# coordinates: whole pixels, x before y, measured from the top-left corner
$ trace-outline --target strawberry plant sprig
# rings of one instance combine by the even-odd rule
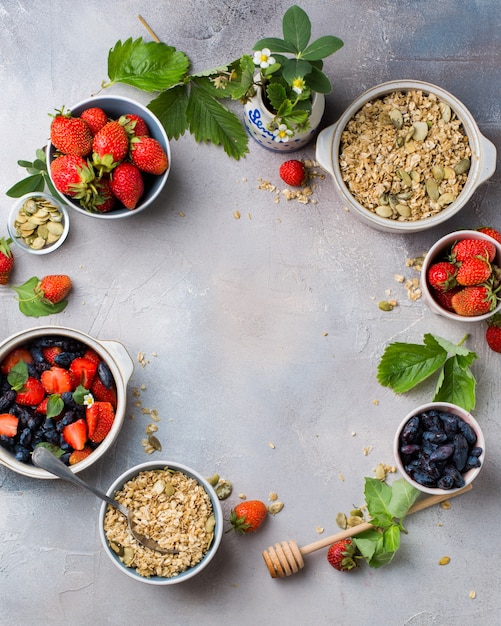
[[[471,366],[474,360],[478,358],[477,354],[464,348],[463,344],[469,336],[467,333],[457,345],[438,336],[427,333],[424,337],[423,344],[397,342],[390,344],[386,347],[378,365],[377,374],[377,379],[381,385],[391,388],[398,394],[406,392],[425,380],[438,371],[439,375],[436,385],[433,401],[438,402],[448,402],[457,405],[470,412],[475,406],[475,397],[476,381],[471,371]]]
[[[48,172],[45,148],[36,149],[36,155],[34,161],[18,160],[18,165],[26,169],[29,175],[16,183],[12,187],[6,191],[6,195],[13,198],[18,198],[28,193],[37,192],[44,192],[46,185],[51,194],[59,197],[52,183]]]

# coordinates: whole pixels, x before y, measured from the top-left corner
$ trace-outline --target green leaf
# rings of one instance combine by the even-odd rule
[[[332,90],[332,86],[329,78],[320,70],[314,66],[312,66],[312,72],[305,77],[305,81],[311,90],[312,91],[324,94],[329,94]]]
[[[391,498],[388,507],[389,513],[395,518],[402,520],[407,513],[409,509],[420,495],[420,491],[408,483],[405,479],[401,478],[394,481],[391,486]]]
[[[443,370],[443,375],[438,382],[433,401],[438,402],[449,402],[462,407],[467,411],[472,411],[475,407],[475,397],[476,381],[466,363],[468,363],[468,357],[452,356],[446,360]]]
[[[29,376],[27,365],[25,361],[21,360],[10,369],[8,375],[7,380],[12,389],[16,391],[20,391],[24,386]]]
[[[398,550],[400,546],[400,542],[401,532],[398,526],[394,525],[386,529],[383,533],[383,543],[386,553],[394,553]]]
[[[128,84],[145,91],[149,92],[166,90],[183,81],[186,76],[190,63],[188,56],[172,47],[160,42],[143,42],[142,38],[134,40],[130,38],[123,43],[119,40],[109,52],[108,59],[108,75],[112,84],[118,82]]]
[[[53,444],[46,442],[42,442],[38,444],[34,447],[44,447],[48,449],[52,454],[58,458],[64,455],[65,452],[59,447],[54,444]]]
[[[90,393],[88,389],[81,385],[79,385],[74,391],[72,395],[72,396],[74,400],[77,404],[82,405],[84,404],[84,397]]]
[[[369,561],[374,555],[377,549],[378,544],[382,539],[382,533],[379,531],[371,529],[363,532],[359,534],[352,539],[358,549],[363,556],[365,558]]]
[[[343,47],[344,43],[342,40],[334,36],[327,35],[319,38],[313,42],[302,52],[301,57],[309,61],[314,61],[323,59],[333,54],[341,48]]]
[[[439,369],[446,362],[447,352],[438,343],[430,341],[428,345],[415,344],[396,342],[387,346],[378,365],[377,378],[381,385],[392,388],[397,394],[407,391],[426,379]]]
[[[294,55],[298,52],[294,45],[288,42],[278,38],[263,38],[256,43],[253,48],[254,51],[261,50],[264,48],[268,48],[272,52],[287,53],[294,54]]]
[[[41,317],[61,312],[68,304],[67,299],[55,304],[40,299],[35,292],[35,288],[39,282],[38,278],[34,276],[21,285],[12,287],[18,295],[19,309],[24,315],[32,317]]]
[[[286,90],[284,86],[278,83],[270,83],[266,89],[266,94],[269,102],[271,106],[274,111],[279,111],[281,104],[285,102],[287,98],[287,94]]]
[[[458,355],[465,356],[474,355],[473,358],[477,358],[476,354],[470,351],[462,345],[462,344],[468,336],[467,334],[459,344],[455,344],[437,335],[425,334],[424,339],[425,343],[429,345],[439,345],[451,355]]]
[[[17,163],[20,166],[24,168],[31,168],[33,167],[33,163],[29,161],[22,160],[18,160]]]
[[[304,77],[312,71],[312,67],[310,63],[301,59],[297,59],[288,59],[284,64],[282,68],[282,75],[285,80],[291,85],[294,79],[300,77]]]
[[[189,126],[186,115],[186,111],[188,104],[187,86],[180,85],[162,93],[148,104],[147,108],[151,110],[158,118],[162,124],[170,140],[171,139],[177,139],[185,133]]]
[[[47,418],[51,418],[56,417],[61,414],[61,413],[64,408],[64,402],[59,394],[53,394],[49,396],[47,405],[46,416]]]
[[[297,52],[302,52],[307,46],[311,37],[311,22],[306,12],[298,6],[294,5],[285,12],[282,22],[283,38],[294,46]]]
[[[248,138],[239,118],[221,104],[204,88],[203,84],[196,79],[191,90],[186,113],[191,133],[197,142],[210,142],[216,145],[221,145],[227,154],[237,160],[247,152]]]
[[[38,173],[23,179],[15,184],[5,192],[8,197],[18,198],[28,193],[44,191],[45,183],[42,173]]]
[[[365,484],[364,493],[368,511],[371,517],[374,521],[376,526],[381,521],[392,520],[392,516],[389,509],[392,497],[392,488],[387,484],[377,479],[367,477],[365,480]]]

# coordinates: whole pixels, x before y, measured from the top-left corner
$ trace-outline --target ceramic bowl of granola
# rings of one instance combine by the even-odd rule
[[[67,207],[57,198],[44,192],[34,192],[23,195],[12,205],[7,222],[7,227],[10,237],[18,247],[27,252],[37,255],[43,255],[57,250],[64,242],[68,236],[70,223]]]
[[[501,310],[501,300],[498,290],[501,279],[501,244],[486,234],[473,230],[459,230],[446,235],[435,242],[424,258],[420,276],[420,284],[423,300],[432,312],[453,321],[466,322],[483,322]],[[463,282],[473,282],[469,280],[462,280],[458,273],[461,267],[463,255],[456,259],[455,246],[464,244],[471,241],[478,242],[473,249],[477,256],[489,258],[490,274],[488,278],[479,277],[480,285],[462,286]],[[465,296],[468,291],[472,292],[475,300],[480,296],[479,312],[471,311]],[[479,259],[476,264],[483,264],[483,259]],[[440,264],[438,271],[436,265]],[[467,271],[465,266],[463,272]]]
[[[79,330],[56,325],[25,329],[0,342],[0,464],[25,477],[41,479],[56,479],[53,474],[32,464],[31,452],[38,445],[49,447],[75,474],[88,468],[107,454],[119,435],[125,418],[128,382],[133,371],[133,362],[124,345],[116,340],[97,340]],[[91,432],[88,410],[90,395],[94,401],[94,412],[98,409],[98,402],[109,404],[106,411],[111,421],[99,437]],[[19,365],[12,377],[11,372],[21,360],[26,364],[25,379],[20,379]],[[89,393],[77,392],[76,387],[90,387]],[[26,376],[32,379],[28,385]],[[52,396],[52,408],[48,403]]]
[[[481,134],[471,113],[456,97],[439,87],[425,82],[412,80],[394,80],[376,86],[366,91],[351,104],[336,123],[321,131],[317,139],[316,159],[332,176],[336,188],[349,211],[367,225],[386,232],[407,233],[419,232],[441,224],[455,215],[463,208],[479,186],[493,175],[496,165],[496,147]]]
[[[102,109],[110,120],[118,120],[123,116],[130,115],[137,116],[143,120],[146,125],[148,135],[160,143],[167,157],[168,165],[166,170],[159,175],[141,172],[144,190],[134,209],[127,208],[120,201],[116,201],[112,208],[102,204],[94,208],[87,208],[78,200],[62,193],[58,190],[62,200],[69,206],[82,214],[96,218],[107,220],[119,219],[135,215],[149,207],[155,202],[163,190],[168,178],[171,166],[171,152],[169,140],[164,128],[157,116],[145,106],[127,97],[108,95],[104,96],[95,96],[82,101],[69,108],[73,116],[78,117],[87,109],[92,108]],[[49,174],[54,184],[54,179],[52,169],[52,163],[59,154],[50,140],[47,149],[49,168]],[[84,158],[92,163],[93,157],[92,152]],[[110,188],[106,188],[103,196],[108,197]],[[112,177],[114,169],[110,174],[105,173],[104,178]],[[130,157],[126,156],[123,161],[128,161]],[[132,128],[130,132],[135,132]]]
[[[396,432],[394,440],[394,455],[397,468],[404,478],[413,486],[424,493],[442,495],[446,493],[453,493],[469,485],[478,477],[485,460],[485,438],[478,422],[469,412],[454,404],[443,402],[432,402],[421,406],[411,411],[401,422]]]
[[[117,510],[105,503],[101,506],[99,517],[99,533],[104,550],[113,563],[120,571],[134,580],[153,585],[169,585],[183,582],[196,576],[211,562],[218,550],[223,535],[223,516],[220,502],[212,486],[196,471],[180,463],[165,461],[150,461],[138,465],[126,471],[114,481],[107,492],[109,496],[124,504],[134,513],[136,530],[142,534],[155,540],[164,549],[177,551],[173,554],[165,554],[139,545],[131,535],[125,519]]]

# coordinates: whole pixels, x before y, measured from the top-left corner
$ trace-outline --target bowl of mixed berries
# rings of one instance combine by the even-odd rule
[[[448,234],[437,241],[425,256],[421,273],[421,286],[424,301],[433,312],[453,320],[475,322],[488,319],[501,310],[501,244],[498,231],[491,228],[482,228],[478,230],[461,230]]]
[[[60,326],[30,328],[13,335],[0,344],[0,463],[20,474],[35,478],[55,478],[52,474],[34,465],[31,460],[32,451],[38,446],[46,447],[72,469],[75,473],[87,468],[104,455],[117,438],[124,420],[126,403],[126,387],[133,370],[133,363],[124,346],[117,341],[97,340],[82,332]]]
[[[165,185],[170,171],[171,161],[170,144],[164,128],[156,116],[145,106],[128,98],[120,96],[98,96],[84,100],[67,110],[63,107],[54,114],[50,129],[50,139],[47,149],[50,179],[64,202],[81,213],[104,219],[115,219],[134,215],[150,206],[159,196]]]

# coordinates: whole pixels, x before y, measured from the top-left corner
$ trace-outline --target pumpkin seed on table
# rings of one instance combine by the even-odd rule
[[[41,196],[35,196],[26,200],[21,207],[14,221],[14,228],[16,232],[16,236],[32,249],[39,250],[58,241],[64,231],[64,227],[62,223],[63,215],[59,208],[54,204]]]

